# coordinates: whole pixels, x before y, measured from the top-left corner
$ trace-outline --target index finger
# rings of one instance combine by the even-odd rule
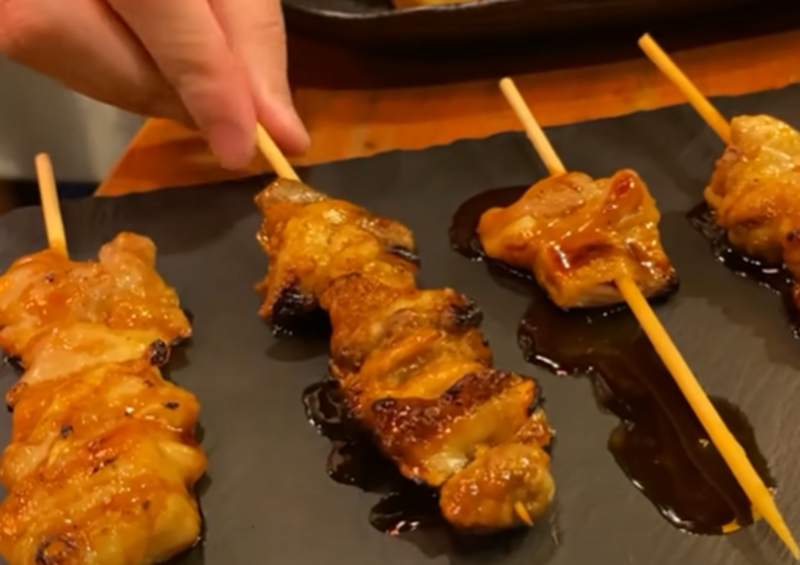
[[[243,63],[249,75],[257,117],[283,150],[291,154],[302,153],[309,144],[309,136],[294,107],[288,81],[286,40],[280,0],[208,0],[232,49]]]
[[[252,157],[255,149],[256,114],[247,75],[237,57],[232,53],[207,1],[201,0],[107,0],[109,4],[130,27],[148,51],[163,74],[176,90],[198,126],[208,137],[212,149],[220,158],[225,167],[238,168],[246,166]]]

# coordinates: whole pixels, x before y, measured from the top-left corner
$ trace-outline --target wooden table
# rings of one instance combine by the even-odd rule
[[[310,131],[313,143],[306,155],[293,162],[299,166],[370,155],[393,149],[417,149],[465,138],[478,138],[520,128],[497,87],[497,78],[510,73],[544,125],[556,125],[682,103],[682,97],[635,47],[636,31],[626,35],[596,39],[593,48],[570,41],[530,44],[498,53],[487,52],[429,53],[424,56],[361,53],[301,37],[289,36],[291,76],[297,108]],[[653,35],[707,95],[738,94],[781,87],[800,80],[800,29],[785,29],[797,19],[776,15],[762,23],[748,13],[744,24],[694,23],[703,40],[692,39],[689,27]],[[113,195],[222,180],[267,171],[269,166],[259,158],[246,170],[235,174],[221,169],[198,135],[170,121],[150,120],[142,128],[105,182],[98,188],[97,195]]]

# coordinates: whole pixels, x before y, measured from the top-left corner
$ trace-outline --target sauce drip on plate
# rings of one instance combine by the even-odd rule
[[[689,212],[688,218],[692,226],[711,242],[713,252],[721,263],[736,274],[749,278],[781,295],[792,329],[796,337],[800,337],[800,313],[793,297],[793,283],[791,274],[783,267],[768,266],[755,259],[749,258],[740,253],[731,246],[723,229],[716,225],[712,210],[704,201]]]
[[[302,395],[307,417],[320,433],[332,442],[332,448],[327,461],[327,473],[335,482],[358,487],[367,492],[379,493],[384,495],[371,510],[369,520],[371,525],[382,532],[393,535],[402,534],[421,529],[443,526],[445,522],[439,509],[438,492],[424,485],[418,485],[402,476],[394,464],[381,454],[370,437],[352,416],[338,383],[330,378],[308,386]]]

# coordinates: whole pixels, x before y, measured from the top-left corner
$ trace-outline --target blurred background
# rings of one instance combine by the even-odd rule
[[[5,133],[0,138],[0,213],[18,205],[38,202],[33,157],[40,152],[49,152],[58,177],[60,194],[65,197],[88,196],[106,175],[144,122],[142,118],[94,101],[67,90],[58,84],[0,56],[0,131]]]

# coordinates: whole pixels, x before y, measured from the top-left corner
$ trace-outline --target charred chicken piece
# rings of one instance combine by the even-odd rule
[[[386,455],[392,459],[406,477],[441,489],[440,504],[444,517],[456,528],[481,531],[502,529],[522,525],[515,505],[521,504],[534,519],[542,514],[555,493],[546,450],[553,435],[540,404],[541,393],[534,379],[492,368],[492,353],[479,330],[482,314],[473,302],[451,288],[423,290],[416,287],[417,261],[412,233],[400,223],[376,216],[346,201],[331,198],[301,183],[278,179],[255,198],[264,217],[257,238],[269,257],[269,274],[257,288],[264,298],[261,314],[276,327],[319,308],[327,312],[332,325],[330,371],[343,387],[349,406]]]
[[[517,269],[532,273],[554,303],[565,309],[604,306],[625,302],[613,281],[623,276],[630,277],[646,297],[654,297],[672,292],[678,284],[677,275],[661,244],[658,226],[660,215],[646,185],[633,170],[620,170],[610,178],[593,179],[581,172],[572,172],[547,178],[536,183],[515,203],[506,208],[492,208],[482,215],[477,232],[486,255]]]
[[[154,270],[155,247],[149,239],[125,232],[103,247],[98,262],[73,262],[47,250],[17,260],[0,279],[0,338],[7,353],[16,356],[26,371],[6,397],[14,410],[12,438],[0,461],[0,477],[9,494],[0,506],[0,552],[10,565],[142,565],[164,562],[195,544],[200,534],[201,518],[193,487],[206,470],[207,459],[193,437],[200,405],[192,394],[164,380],[158,368],[168,362],[171,344],[192,334],[176,295]]]
[[[795,303],[800,304],[800,288],[797,283],[800,279],[800,133],[782,121],[765,115],[735,117],[731,122],[731,142],[717,162],[709,185],[704,194],[706,201],[713,212],[715,221],[726,232],[731,245],[747,256],[760,260],[767,266],[785,265],[795,279]]]

